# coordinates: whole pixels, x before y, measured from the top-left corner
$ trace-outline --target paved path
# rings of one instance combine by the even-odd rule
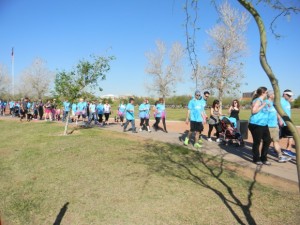
[[[249,141],[245,139],[246,147],[238,147],[228,146],[214,142],[209,142],[205,140],[202,147],[200,151],[213,155],[218,155],[228,161],[236,163],[242,166],[247,167],[253,169],[253,171],[257,169],[256,165],[252,163],[251,141],[252,141],[250,136]],[[130,130],[125,133],[129,135],[134,135],[145,138],[160,141],[174,144],[183,145],[182,139],[183,140],[186,134],[185,132],[189,127],[183,123],[185,122],[172,121],[168,121],[167,124],[168,129],[168,133],[165,133],[162,131],[153,132],[149,133],[145,131],[137,133],[132,133]],[[261,172],[268,174],[273,176],[282,178],[292,182],[298,183],[298,180],[296,164],[296,160],[292,160],[286,163],[278,163],[277,158],[272,153],[268,155],[271,166],[262,165]],[[123,132],[123,128],[118,124],[111,124],[101,129],[106,129],[121,132]],[[188,148],[196,150],[191,144]],[[206,129],[205,129],[203,134],[207,134]],[[129,124],[128,129],[132,126]],[[135,122],[138,124],[138,121]]]

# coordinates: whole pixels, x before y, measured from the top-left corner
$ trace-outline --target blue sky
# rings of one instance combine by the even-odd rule
[[[80,59],[87,58],[91,54],[103,54],[107,53],[116,56],[106,80],[99,84],[105,90],[100,94],[132,94],[145,96],[149,94],[145,88],[144,83],[148,76],[145,72],[147,61],[144,53],[155,49],[155,40],[163,40],[169,47],[174,42],[178,41],[185,45],[185,31],[183,26],[185,19],[183,7],[185,0],[112,0],[108,1],[94,0],[0,0],[0,63],[6,66],[11,72],[11,48],[14,47],[15,65],[15,80],[26,67],[30,66],[35,57],[39,57],[47,61],[48,68],[53,71],[72,69]],[[296,96],[300,95],[300,84],[299,80],[300,72],[300,31],[299,27],[300,15],[293,15],[290,20],[280,19],[277,24],[277,28],[284,37],[277,41],[268,29],[268,60],[279,81],[281,91],[288,88],[293,90]],[[258,56],[259,45],[258,31],[252,18],[246,35],[248,44],[248,55],[243,60],[245,64],[245,77],[241,91],[251,91],[261,86],[271,87],[269,80],[261,68]],[[208,55],[204,48],[208,38],[205,31],[215,25],[218,20],[209,0],[201,0],[199,4],[200,28],[197,38],[198,54],[202,64],[206,64]],[[185,62],[185,82],[177,85],[176,94],[192,94],[195,85],[189,78],[189,64]],[[259,9],[267,26],[275,14],[267,8],[260,5]],[[228,1],[235,7],[242,9],[235,1]]]

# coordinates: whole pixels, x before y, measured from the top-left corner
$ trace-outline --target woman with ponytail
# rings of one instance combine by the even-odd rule
[[[264,100],[267,95],[267,87],[261,87],[257,89],[257,90],[252,100],[251,111],[251,115],[249,121],[249,129],[252,135],[253,139],[252,151],[253,155],[253,162],[259,165],[265,164],[266,165],[271,165],[271,163],[267,161],[267,156],[269,147],[271,140],[269,131],[268,126],[268,106]],[[262,139],[263,141],[261,155],[259,150],[260,144]]]

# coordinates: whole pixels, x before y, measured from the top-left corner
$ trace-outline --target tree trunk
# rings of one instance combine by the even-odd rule
[[[265,27],[260,15],[252,5],[251,3],[245,0],[238,0],[239,3],[252,15],[255,20],[259,30],[260,38],[260,62],[262,67],[267,75],[268,76],[273,88],[275,95],[275,107],[277,111],[286,123],[293,135],[296,147],[296,152],[297,156],[296,160],[297,164],[298,180],[299,192],[300,190],[300,156],[299,158],[300,150],[300,137],[296,127],[292,121],[284,111],[280,103],[280,95],[281,97],[280,90],[278,85],[278,81],[275,76],[272,70],[267,61],[266,55],[267,41]]]
[[[70,112],[69,112],[67,117],[66,120],[64,132],[64,135],[67,135],[68,125],[69,124]]]

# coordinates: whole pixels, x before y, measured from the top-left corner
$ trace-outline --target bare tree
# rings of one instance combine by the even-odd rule
[[[21,79],[22,83],[20,85],[19,90],[22,94],[27,95],[34,96],[40,99],[41,98],[48,92],[49,92],[50,84],[53,82],[54,78],[54,73],[48,69],[46,63],[43,59],[39,58],[36,58],[30,66],[23,71],[21,75]]]
[[[198,76],[202,76],[201,80],[205,89],[216,90],[218,94],[218,98],[221,102],[225,94],[231,94],[237,91],[241,85],[242,78],[244,77],[242,72],[243,64],[241,61],[246,52],[246,42],[244,34],[247,28],[247,25],[249,21],[249,15],[245,12],[240,12],[236,9],[232,8],[227,1],[221,5],[216,7],[220,18],[220,23],[216,25],[211,29],[207,31],[207,32],[211,39],[207,46],[207,49],[211,56],[207,66],[199,70]]]
[[[174,88],[177,82],[181,81],[181,76],[183,72],[182,61],[184,54],[184,49],[181,44],[177,42],[173,44],[170,50],[167,59],[167,49],[165,44],[161,41],[156,41],[156,46],[157,48],[155,52],[148,52],[145,54],[148,61],[148,65],[145,70],[153,79],[153,83],[146,85],[147,89],[150,91],[155,92],[164,98],[170,94],[176,88]]]
[[[7,69],[5,66],[0,64],[0,96],[4,96],[9,95],[9,92],[11,88],[10,82],[10,78],[8,74]]]

